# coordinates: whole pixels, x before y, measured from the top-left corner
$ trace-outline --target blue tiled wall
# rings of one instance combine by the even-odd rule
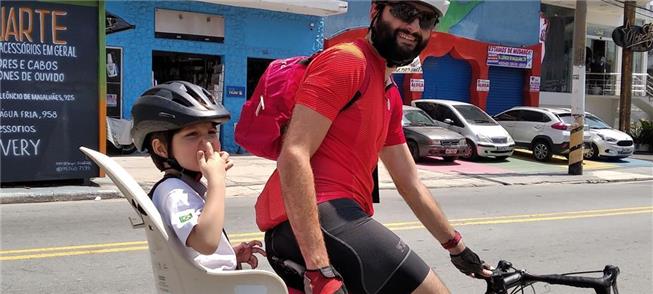
[[[221,56],[225,67],[224,85],[246,87],[248,57],[263,58],[279,58],[300,55],[308,55],[322,47],[324,28],[323,18],[319,17],[211,4],[195,1],[173,1],[169,2],[141,1],[106,1],[106,9],[135,25],[135,29],[111,34],[106,37],[106,46],[123,47],[123,117],[129,119],[131,107],[136,98],[146,89],[151,86],[152,72],[152,50],[215,55]],[[225,17],[225,43],[214,43],[154,38],[154,22],[155,8],[159,8],[220,15]],[[238,121],[241,107],[246,98],[224,97],[223,103],[232,114],[232,120],[223,126],[221,134],[224,149],[230,152],[237,152],[240,148],[234,143],[233,132],[234,123]]]

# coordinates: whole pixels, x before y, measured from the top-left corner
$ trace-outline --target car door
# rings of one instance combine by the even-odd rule
[[[546,115],[538,111],[530,110],[522,110],[520,114],[520,126],[517,131],[519,134],[521,142],[531,142],[535,137],[543,132],[544,120]]]
[[[517,126],[519,123],[520,114],[520,110],[511,110],[500,114],[494,117],[494,118],[510,135],[514,141],[519,142],[521,141],[516,130]]]
[[[438,108],[438,116],[441,120],[444,126],[458,133],[462,134],[464,127],[462,120],[462,118],[457,115],[452,108],[452,106],[448,105],[440,104]],[[448,119],[452,121],[452,123],[448,124],[444,121]]]

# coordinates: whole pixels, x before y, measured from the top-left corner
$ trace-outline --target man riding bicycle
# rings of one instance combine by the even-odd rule
[[[380,158],[390,174],[399,192],[421,222],[451,255],[453,264],[465,274],[478,277],[491,275],[488,267],[462,241],[459,233],[452,227],[427,188],[420,182],[415,164],[407,147],[402,128],[402,100],[390,76],[396,67],[410,64],[426,46],[442,12],[438,7],[443,1],[372,1],[370,13],[371,21],[367,36],[355,42],[334,46],[317,55],[311,62],[296,95],[296,103],[278,160],[277,170],[269,180],[257,204],[257,223],[265,232],[266,248],[271,265],[291,288],[303,289],[308,293],[404,293],[449,293],[434,271],[394,233],[373,219],[372,193],[373,185],[372,172]],[[265,200],[280,193],[287,212],[281,220],[268,218],[270,209]],[[281,264],[284,259],[305,266],[304,277],[292,274]],[[367,88],[357,94],[364,82]]]

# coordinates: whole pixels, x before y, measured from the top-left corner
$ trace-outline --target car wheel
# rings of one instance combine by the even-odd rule
[[[419,149],[417,143],[413,141],[408,141],[407,144],[410,151],[411,155],[416,163],[418,162],[420,158],[419,153]]]
[[[456,160],[457,159],[459,158],[455,156],[449,156],[447,157],[443,157],[443,160],[446,162],[452,162]]]
[[[599,151],[597,146],[595,145],[597,144],[592,144],[588,151],[584,153],[584,158],[587,159],[595,160],[599,158]]]
[[[469,160],[476,160],[478,157],[475,144],[470,140],[468,138],[466,141],[467,145],[461,157],[464,159]]]
[[[550,160],[553,154],[552,153],[550,145],[545,141],[543,140],[539,140],[535,142],[534,141],[532,148],[533,155],[536,160],[545,162]]]
[[[496,158],[496,160],[502,161],[506,160],[509,156],[498,156],[494,158]]]

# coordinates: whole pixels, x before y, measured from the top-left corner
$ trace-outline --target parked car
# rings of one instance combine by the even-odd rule
[[[556,108],[545,108],[521,106],[509,109],[494,116],[494,119],[505,128],[515,141],[517,146],[528,149],[533,151],[533,157],[539,161],[549,161],[553,154],[567,156],[569,152],[570,125],[559,116],[569,112],[568,110]],[[588,148],[591,135],[588,131],[584,131],[584,140],[586,153]]]
[[[484,157],[494,157],[498,159],[504,159],[512,155],[515,145],[513,139],[506,130],[491,117],[477,106],[467,103],[456,101],[432,99],[421,99],[412,101],[412,105],[417,107],[423,110],[441,126],[459,133],[466,138],[467,147],[462,157],[466,159],[475,159],[479,156]]]
[[[599,159],[600,157],[623,158],[631,156],[634,152],[634,143],[633,138],[629,135],[613,128],[596,116],[590,113],[586,113],[584,123],[587,130],[588,128],[591,135],[590,141],[584,156],[587,159]],[[566,113],[561,113],[557,115],[567,124],[572,124],[574,120],[570,110]]]
[[[437,156],[442,157],[446,162],[451,162],[457,159],[459,155],[463,153],[466,147],[465,138],[457,133],[440,127],[424,112],[418,108],[407,106],[403,106],[403,115],[402,122],[404,134],[413,159],[417,162],[422,158],[428,156]]]

